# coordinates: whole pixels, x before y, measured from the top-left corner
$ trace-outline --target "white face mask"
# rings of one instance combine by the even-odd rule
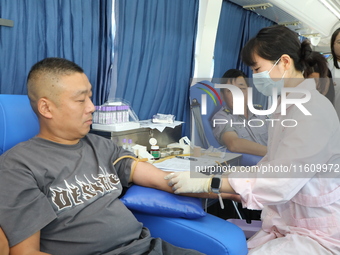
[[[283,78],[285,74],[286,70],[284,73],[280,81],[273,81],[270,76],[269,74],[271,71],[277,64],[280,60],[281,59],[278,59],[273,66],[269,71],[265,71],[258,73],[253,73],[253,82],[255,86],[259,92],[266,96],[272,96],[272,90],[273,88],[277,88],[277,92],[279,96],[281,94],[281,90],[284,86],[284,82]]]

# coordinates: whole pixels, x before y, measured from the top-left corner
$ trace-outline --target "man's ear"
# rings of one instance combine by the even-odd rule
[[[46,98],[40,98],[38,101],[37,106],[38,112],[44,117],[49,119],[52,118],[51,107],[52,102]]]

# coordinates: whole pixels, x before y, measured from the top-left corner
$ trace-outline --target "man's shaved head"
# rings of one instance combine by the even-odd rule
[[[27,79],[28,96],[30,100],[31,105],[36,114],[38,115],[37,107],[37,103],[40,98],[45,97],[53,101],[54,103],[58,104],[58,97],[61,91],[60,90],[58,82],[61,76],[70,75],[74,73],[84,73],[83,69],[76,64],[68,60],[61,58],[46,58],[32,66]]]

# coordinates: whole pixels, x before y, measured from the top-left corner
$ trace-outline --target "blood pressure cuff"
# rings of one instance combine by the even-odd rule
[[[178,217],[192,219],[203,217],[207,214],[203,209],[201,200],[198,198],[183,196],[178,195],[155,189],[151,188],[144,187],[137,185],[132,185],[121,199],[121,200],[129,209],[148,214],[160,216],[173,217]]]

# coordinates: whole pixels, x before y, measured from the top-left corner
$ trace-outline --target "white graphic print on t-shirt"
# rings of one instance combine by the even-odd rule
[[[52,201],[57,207],[59,211],[76,205],[83,204],[85,200],[88,200],[94,197],[99,195],[103,195],[117,189],[117,185],[121,182],[120,181],[117,175],[107,173],[106,169],[99,168],[102,170],[103,174],[98,174],[97,176],[91,175],[92,180],[88,179],[85,174],[83,180],[79,180],[76,175],[74,178],[76,183],[69,183],[64,179],[65,187],[57,186],[50,189],[52,193]]]

